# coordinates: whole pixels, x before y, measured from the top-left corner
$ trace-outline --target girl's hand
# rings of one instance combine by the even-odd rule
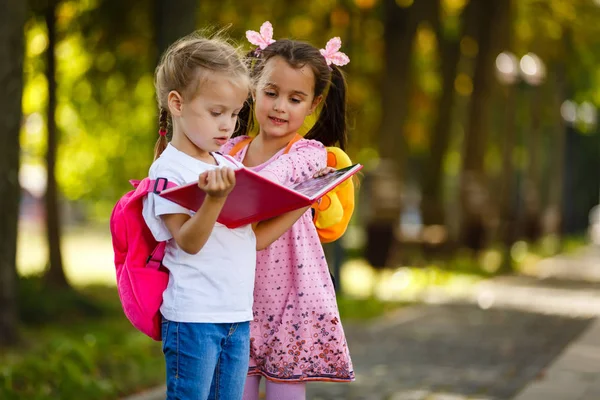
[[[325,167],[325,168],[317,172],[313,177],[315,178],[323,176],[336,171],[336,169],[332,167]]]
[[[224,198],[231,192],[234,187],[236,182],[234,170],[228,167],[218,168],[206,171],[199,175],[198,182],[198,187],[204,191],[209,196],[215,198]]]

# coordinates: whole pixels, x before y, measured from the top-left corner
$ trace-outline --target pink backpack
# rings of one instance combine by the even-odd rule
[[[176,185],[163,178],[152,180],[146,178],[141,181],[130,181],[135,189],[125,194],[115,205],[110,220],[110,227],[115,258],[117,288],[125,315],[136,328],[157,341],[161,341],[161,318],[159,310],[162,300],[162,295],[168,284],[168,271],[162,264],[166,242],[157,242],[148,228],[142,215],[143,199],[150,192],[158,193],[165,189]]]

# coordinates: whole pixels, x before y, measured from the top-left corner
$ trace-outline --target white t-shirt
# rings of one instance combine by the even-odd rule
[[[196,254],[189,254],[180,249],[161,219],[160,215],[181,213],[193,215],[193,212],[155,194],[150,194],[144,199],[143,214],[146,223],[157,241],[167,241],[163,265],[170,270],[168,286],[163,295],[163,303],[160,310],[163,316],[169,320],[180,322],[231,323],[248,321],[252,319],[253,292],[256,262],[256,240],[251,224],[231,230],[220,223],[216,223],[209,238],[203,248]],[[198,160],[178,150],[169,144],[163,153],[150,167],[149,176],[152,180],[161,176],[178,185],[196,182],[200,173],[219,167]],[[242,166],[229,159],[213,153],[219,165],[235,168]]]

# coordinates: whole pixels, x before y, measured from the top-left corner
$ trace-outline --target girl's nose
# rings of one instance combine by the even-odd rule
[[[228,132],[234,129],[236,121],[237,120],[229,118],[221,124],[220,129],[221,131]]]
[[[282,112],[284,111],[283,102],[280,100],[275,100],[273,106],[274,111],[278,112]]]

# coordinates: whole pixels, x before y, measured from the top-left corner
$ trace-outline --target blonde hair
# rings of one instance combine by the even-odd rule
[[[217,34],[209,38],[202,36],[198,33],[194,33],[180,39],[169,47],[163,54],[155,72],[155,86],[159,112],[159,130],[167,132],[173,127],[168,107],[168,94],[174,90],[178,92],[185,98],[192,98],[198,93],[202,83],[208,74],[217,73],[229,76],[235,84],[248,90],[251,84],[247,67],[239,50]],[[168,142],[166,135],[160,135],[155,146],[155,159],[157,159],[167,146]]]

